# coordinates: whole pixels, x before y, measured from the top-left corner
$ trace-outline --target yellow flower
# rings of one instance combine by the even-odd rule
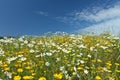
[[[113,71],[110,70],[106,70],[110,73]]]
[[[29,66],[25,67],[25,69],[32,69],[30,68],[32,67]]]
[[[95,60],[91,60],[92,63],[95,63],[97,61]]]
[[[96,61],[101,63],[103,61],[99,59],[96,59],[98,60]]]
[[[62,77],[62,73],[57,74],[57,73],[53,75],[54,77],[55,78],[61,80],[63,76]]]
[[[78,67],[77,70],[83,70],[83,67]]]
[[[16,72],[12,72],[13,76],[14,75],[18,74]]]
[[[0,59],[0,64],[2,64],[2,61]]]
[[[21,67],[21,64],[15,64],[15,67]]]
[[[14,80],[21,80],[21,76],[14,76]]]
[[[33,71],[35,70],[30,70],[31,73],[35,72]]]
[[[37,73],[32,73],[32,76],[35,76],[36,74]]]
[[[39,80],[46,80],[46,78],[44,77],[40,77]]]
[[[26,65],[28,63],[24,62],[23,61],[23,65]]]
[[[112,66],[112,64],[110,63],[106,63],[107,66]]]
[[[20,73],[24,71],[23,70],[22,68],[18,68],[20,69],[16,69],[18,70],[16,71]]]
[[[95,79],[97,80],[101,80],[101,77],[100,76],[96,76]]]
[[[26,79],[24,80],[28,79],[32,79],[34,77],[32,76],[23,76],[23,79]]]
[[[83,58],[83,60],[87,61],[89,59],[87,58]]]
[[[116,66],[119,66],[120,64],[119,63],[115,63]]]
[[[19,60],[16,62],[20,63],[23,61]]]
[[[9,67],[5,67],[4,70],[7,71],[11,69]]]
[[[7,67],[9,65],[5,64],[4,63],[3,67]]]
[[[82,64],[79,66],[83,67],[86,65]]]
[[[116,72],[120,73],[120,70],[116,70]]]

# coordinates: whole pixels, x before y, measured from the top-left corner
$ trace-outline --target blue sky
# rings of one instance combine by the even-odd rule
[[[57,31],[66,32],[70,33],[79,32],[87,30],[96,29],[97,26],[110,26],[107,24],[111,21],[109,20],[114,20],[114,23],[111,25],[116,26],[120,25],[118,24],[114,25],[117,20],[119,24],[120,18],[120,17],[118,13],[120,12],[119,2],[119,0],[0,0],[0,35],[40,35],[49,32],[53,32],[53,33]],[[110,12],[112,14],[109,14],[109,10]],[[105,16],[102,18],[100,17]],[[98,32],[99,31],[95,30],[96,31]],[[107,14],[102,14],[105,13]]]

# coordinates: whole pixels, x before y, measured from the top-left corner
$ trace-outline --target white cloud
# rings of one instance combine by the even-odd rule
[[[93,32],[97,34],[99,34],[107,31],[111,33],[112,34],[116,35],[120,34],[120,18],[117,18],[113,19],[103,22],[96,24],[95,24],[84,29],[78,31],[89,32]]]
[[[40,15],[44,16],[48,16],[48,13],[41,11],[36,12]]]
[[[92,8],[94,7],[91,8],[91,7],[87,9],[85,9],[82,11],[76,11],[72,13],[72,15],[64,17],[63,20],[64,22],[68,22],[69,20],[69,23],[75,26],[76,26],[76,24],[77,22],[77,25],[79,22],[79,25],[78,25],[77,26],[81,27],[82,26],[85,28],[83,29],[80,28],[80,29],[76,31],[80,33],[83,32],[93,32],[97,34],[99,34],[105,31],[108,31],[113,34],[116,35],[120,34],[120,2],[116,2],[118,3],[113,4],[115,5],[111,4],[113,6],[108,5],[110,6],[106,8],[102,6],[103,7],[96,7]],[[84,22],[84,25],[81,23]]]
[[[76,18],[81,19],[81,18],[85,20],[99,22],[100,21],[112,19],[117,18],[119,17],[120,19],[120,6],[118,5],[114,5],[116,6],[106,9],[102,9],[95,13],[93,12],[94,13],[84,12],[80,12],[79,15],[76,16]]]
[[[119,7],[120,4],[117,4],[115,5],[114,6],[107,9],[102,9],[96,13],[95,14],[91,13],[87,14],[89,15],[78,15],[81,17],[82,16],[82,19],[92,22],[93,22],[93,24],[84,29],[81,30],[88,32],[93,32],[99,34],[105,31],[109,31],[111,34],[116,35],[120,34],[120,5]]]

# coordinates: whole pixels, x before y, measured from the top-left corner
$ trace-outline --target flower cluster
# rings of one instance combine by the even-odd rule
[[[9,38],[5,37],[2,39],[0,39],[0,80],[120,80],[120,38],[117,36],[107,35],[109,34],[101,35],[72,35],[74,34],[69,35],[67,34],[63,35],[59,35],[55,34],[56,35],[48,36],[24,36],[17,38]]]

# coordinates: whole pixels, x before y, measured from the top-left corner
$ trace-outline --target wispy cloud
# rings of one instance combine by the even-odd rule
[[[90,32],[92,31],[93,32],[98,34],[104,32],[104,31],[108,31],[113,34],[116,35],[120,34],[120,3],[118,3],[113,6],[107,9],[102,9],[96,13],[95,14],[91,13],[90,13],[86,15],[87,14],[82,15],[78,15],[83,19],[87,21],[92,22],[93,22],[93,24],[84,29],[83,30],[83,31]]]
[[[48,16],[48,13],[46,12],[41,11],[37,11],[37,14],[44,16]]]
[[[76,31],[79,32],[93,32],[98,34],[104,32],[104,31],[108,31],[113,34],[118,35],[116,34],[120,34],[120,2],[119,2],[115,3],[115,4],[108,7],[97,7],[85,9],[82,11],[77,11],[73,12],[70,16],[63,17],[62,19],[64,22],[68,22],[73,25],[76,26],[77,23],[77,27],[78,26],[83,28]]]
[[[109,20],[96,24],[94,24],[83,29],[78,30],[77,32],[93,32],[97,34],[99,34],[107,31],[111,33],[112,34],[116,35],[120,34],[120,18],[117,18]]]
[[[108,20],[120,17],[120,6],[118,5],[114,5],[116,6],[106,9],[102,9],[99,11],[95,13],[93,11],[92,13],[88,12],[82,12],[77,15],[76,16],[77,19],[81,19],[82,17],[83,20],[87,20],[93,22],[91,21],[95,22],[99,22]]]

